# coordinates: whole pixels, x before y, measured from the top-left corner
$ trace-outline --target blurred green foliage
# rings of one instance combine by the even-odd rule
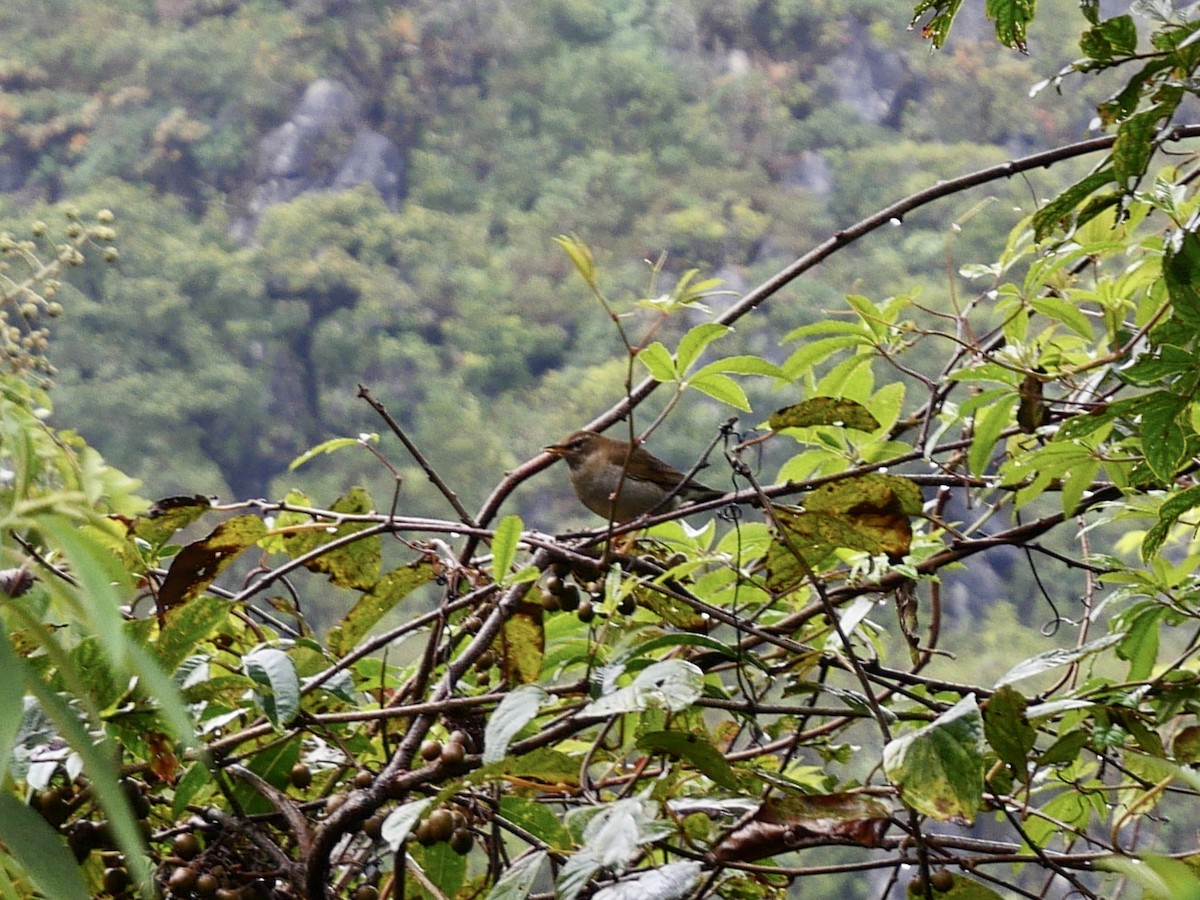
[[[613,397],[597,368],[622,352],[550,239],[571,232],[603,250],[609,292],[625,305],[659,290],[642,261],[667,253],[665,277],[697,265],[740,289],[769,274],[833,230],[930,181],[999,160],[1008,146],[1035,147],[1079,133],[1091,95],[1028,100],[1026,88],[1074,54],[1067,17],[1042,16],[1031,60],[965,34],[953,50],[932,57],[903,29],[905,10],[877,0],[822,2],[537,0],[533,5],[463,0],[352,4],[171,0],[98,4],[60,0],[0,11],[7,46],[0,60],[0,172],[17,190],[0,203],[0,220],[25,221],[51,203],[109,206],[123,222],[118,268],[83,267],[57,332],[58,412],[154,494],[262,495],[296,481],[284,468],[304,448],[350,427],[376,427],[353,390],[368,383],[463,490],[593,416]],[[247,246],[230,238],[252,186],[260,138],[281,122],[315,77],[337,78],[354,92],[371,125],[399,145],[407,162],[408,197],[392,212],[368,189],[304,196],[268,210]],[[772,335],[823,315],[821,297],[923,282],[933,305],[956,288],[945,264],[949,227],[974,201],[962,200],[907,221],[903,248],[869,245],[815,275],[796,298],[737,334],[744,350],[764,351]],[[955,240],[955,257],[967,263],[994,257],[1029,188],[1018,186]],[[304,474],[331,490],[373,467],[365,456],[360,472],[310,466]],[[447,431],[496,447],[465,463],[449,451]],[[414,511],[442,509],[418,477],[406,483],[404,503]],[[710,434],[720,412],[698,408],[687,428]],[[893,109],[868,113],[855,102],[892,96]],[[1069,174],[1057,173],[1038,191],[1053,191]],[[524,511],[542,522],[543,503]]]

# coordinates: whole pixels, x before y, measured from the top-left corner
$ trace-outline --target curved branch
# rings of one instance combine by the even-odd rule
[[[904,217],[917,209],[965,190],[1038,168],[1046,168],[1069,159],[1111,149],[1116,136],[1107,135],[1033,154],[944,181],[902,199],[834,234],[757,287],[749,291],[735,304],[714,319],[715,323],[730,325],[747,315],[790,283],[834,254],[869,234]],[[486,499],[475,517],[478,525],[485,525],[493,518],[504,501],[518,485],[552,464],[558,458],[542,452],[509,472]],[[621,419],[653,393],[660,382],[647,378],[631,389],[628,395],[583,427],[592,430],[602,431]],[[1172,128],[1159,143],[1167,143],[1200,136],[1200,123]]]

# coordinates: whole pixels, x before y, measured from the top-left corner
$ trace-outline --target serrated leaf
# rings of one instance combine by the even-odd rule
[[[341,545],[327,552],[314,555],[306,561],[305,567],[311,571],[328,575],[334,584],[340,587],[362,590],[370,587],[379,576],[382,552],[382,537],[378,534],[371,534]],[[284,531],[281,538],[283,548],[293,560],[311,554],[334,540],[341,540],[372,527],[368,522],[347,520],[334,525],[323,523],[318,527],[310,521],[306,527],[296,527]],[[375,511],[373,502],[367,490],[356,486],[335,501],[331,508],[332,512],[347,515],[364,515]]]
[[[945,44],[962,0],[920,0],[914,8],[914,14],[909,27],[913,28],[926,13],[933,13],[921,30],[922,37],[929,40],[936,50]]]
[[[425,876],[440,892],[442,897],[456,897],[461,896],[459,892],[466,875],[466,857],[453,849],[448,841],[441,841],[425,846],[418,845],[411,850],[417,857]]]
[[[736,355],[738,356],[724,357],[710,362],[693,373],[693,377],[698,377],[711,373],[718,373],[750,375],[755,375],[785,380],[787,377],[781,368],[759,357],[751,355]]]
[[[1200,235],[1192,231],[1182,231],[1174,236],[1174,241],[1168,242],[1162,267],[1163,276],[1171,299],[1173,316],[1195,329],[1200,328]]]
[[[543,705],[550,701],[550,696],[541,688],[535,685],[520,685],[507,693],[490,716],[485,728],[482,761],[485,765],[503,760],[512,738],[531,721],[536,717]]]
[[[1046,316],[1062,323],[1076,333],[1087,339],[1091,339],[1093,335],[1093,329],[1091,321],[1073,304],[1058,297],[1050,296],[1045,296],[1032,299],[1029,304],[1036,310]]]
[[[164,624],[157,641],[153,645],[153,650],[161,666],[168,672],[174,672],[189,654],[193,653],[200,642],[210,636],[220,625],[228,620],[231,610],[229,600],[205,594],[167,612]]]
[[[132,533],[158,548],[178,532],[212,510],[212,501],[207,497],[200,495],[163,498],[157,501],[149,510],[135,518],[131,529]]]
[[[295,717],[300,708],[300,680],[293,663],[286,653],[277,649],[268,647],[256,650],[245,656],[242,661],[244,673],[260,687],[256,692],[263,712],[276,728],[289,724]]]
[[[549,791],[556,792],[567,786],[573,788],[579,784],[580,763],[577,757],[555,750],[541,748],[519,756],[507,755],[497,762],[482,766],[471,774],[471,780],[479,784],[498,778],[511,777],[530,782],[543,782]]]
[[[1086,55],[1098,61],[1110,61],[1119,56],[1127,56],[1137,51],[1137,29],[1132,16],[1122,15],[1097,23],[1080,37],[1080,48]]]
[[[691,378],[687,381],[687,385],[723,403],[748,413],[751,409],[748,398],[743,388],[735,381],[726,375],[714,373],[709,373]]]
[[[517,551],[523,527],[522,519],[517,515],[509,515],[504,517],[496,527],[491,543],[493,558],[493,578],[499,583],[506,583]]]
[[[1155,138],[1160,122],[1171,114],[1175,104],[1158,104],[1150,109],[1135,114],[1120,123],[1111,153],[1115,179],[1124,189],[1131,190],[1145,173],[1152,155],[1157,149]]]
[[[1142,418],[1142,445],[1147,463],[1160,481],[1169,482],[1187,458],[1189,429],[1188,398],[1174,395],[1166,391],[1157,391],[1143,398],[1139,408]]]
[[[949,709],[928,726],[890,741],[883,750],[883,770],[889,781],[898,788],[905,803],[918,812],[941,821],[962,820],[971,823],[982,804],[983,788],[983,720],[972,693]]]
[[[637,354],[637,358],[647,369],[651,377],[660,382],[667,383],[677,380],[678,374],[674,360],[664,344],[656,341],[646,346]]]
[[[680,373],[686,373],[704,350],[711,342],[727,334],[733,329],[728,326],[716,323],[702,323],[689,330],[680,340],[675,356],[675,370]]]

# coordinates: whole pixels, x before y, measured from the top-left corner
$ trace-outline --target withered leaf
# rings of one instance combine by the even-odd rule
[[[866,847],[878,846],[890,822],[890,810],[887,804],[877,798],[861,794],[843,792],[823,795],[786,797],[770,799],[761,806],[753,818],[727,836],[711,853],[715,860],[722,862],[746,862],[790,851],[811,842],[830,841],[850,843]]]
[[[243,551],[257,542],[267,531],[261,519],[251,514],[234,517],[220,524],[206,537],[184,547],[173,561],[159,591],[158,600],[161,609],[169,609],[198,595]]]

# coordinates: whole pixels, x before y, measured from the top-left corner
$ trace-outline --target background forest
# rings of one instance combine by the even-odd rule
[[[1031,98],[1030,89],[1077,56],[1073,0],[1045,3],[1025,57],[996,44],[979,10],[967,9],[949,48],[935,54],[904,26],[912,10],[899,0],[572,0],[384,2],[215,2],[208,0],[51,1],[0,4],[6,46],[0,64],[0,221],[21,232],[45,201],[113,210],[120,226],[119,262],[88,267],[62,299],[70,314],[54,323],[57,420],[75,427],[114,464],[144,481],[146,494],[201,493],[227,497],[265,496],[296,485],[334,490],[378,475],[370,458],[319,459],[294,476],[283,474],[293,458],[320,440],[378,427],[353,391],[361,381],[388,403],[419,446],[435,448],[445,476],[475,506],[492,478],[594,416],[621,387],[624,350],[552,238],[574,232],[600,253],[608,292],[623,304],[661,293],[693,266],[740,294],[837,229],[932,181],[1083,136],[1105,85],[1077,76]],[[783,357],[777,336],[825,316],[845,293],[919,292],[932,308],[970,286],[956,270],[994,258],[1012,224],[1074,173],[1057,171],[995,185],[906,219],[902,230],[832,260],[737,334],[743,350]],[[262,202],[271,158],[262,141],[289,119],[316,78],[343,84],[366,123],[398,149],[401,180],[389,198],[370,187],[307,190],[285,202]],[[656,444],[668,458],[712,434],[726,412],[691,399]],[[521,495],[519,511],[540,527],[562,526],[577,514],[559,480]],[[441,509],[429,484],[410,467],[403,496],[409,513]],[[346,135],[335,132],[312,150],[302,175],[315,183]]]

